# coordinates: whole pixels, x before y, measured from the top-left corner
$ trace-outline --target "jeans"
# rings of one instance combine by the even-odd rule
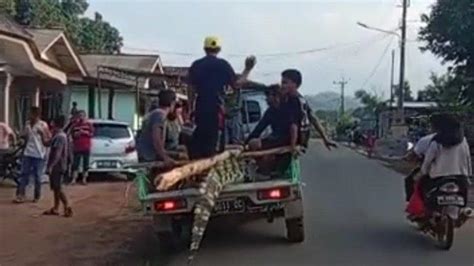
[[[39,200],[41,196],[41,179],[44,169],[44,159],[37,158],[26,156],[24,156],[22,160],[20,177],[20,181],[19,185],[17,189],[17,196],[24,197],[26,193],[26,188],[28,185],[30,176],[33,175],[34,181],[34,199]]]

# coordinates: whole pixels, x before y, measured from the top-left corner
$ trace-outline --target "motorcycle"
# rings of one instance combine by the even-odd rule
[[[467,222],[474,214],[472,208],[466,207],[469,185],[467,177],[451,176],[438,178],[424,193],[425,209],[425,215],[422,219],[418,218],[409,217],[410,221],[417,223],[420,230],[425,233],[431,236],[435,239],[437,247],[443,250],[448,250],[452,247],[454,240],[454,235],[455,229],[459,228]]]
[[[21,169],[21,156],[24,146],[22,145],[17,146],[17,147],[4,151],[0,153],[0,176],[4,182],[7,179],[13,180],[18,187],[19,182],[19,178]]]

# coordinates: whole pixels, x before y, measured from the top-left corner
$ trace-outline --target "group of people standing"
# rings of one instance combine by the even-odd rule
[[[19,136],[23,141],[23,149],[21,161],[21,168],[14,203],[24,203],[26,199],[26,190],[31,176],[34,181],[34,193],[33,202],[35,203],[39,201],[41,197],[41,188],[42,178],[44,174],[48,174],[50,187],[53,192],[54,198],[54,204],[52,208],[44,212],[45,215],[59,215],[59,206],[62,202],[64,209],[64,215],[68,217],[72,216],[72,210],[62,187],[64,182],[75,183],[82,171],[82,182],[84,185],[87,181],[87,173],[89,165],[89,156],[93,131],[92,125],[88,122],[85,112],[77,109],[77,104],[73,102],[73,106],[69,119],[62,115],[55,117],[49,124],[41,119],[41,115],[40,108],[34,106],[30,108],[29,117],[22,131]],[[13,131],[6,125],[1,125],[2,137],[0,138],[1,148],[6,150],[10,149],[10,143],[15,144],[17,138]],[[82,160],[82,169],[79,168],[80,164]]]

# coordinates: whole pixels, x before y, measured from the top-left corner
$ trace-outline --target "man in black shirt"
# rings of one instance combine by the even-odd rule
[[[267,100],[269,107],[265,112],[262,118],[247,139],[246,143],[250,143],[251,149],[266,149],[290,145],[296,147],[297,143],[297,133],[302,116],[301,109],[299,102],[296,97],[288,97],[288,95],[280,95],[280,89],[279,85],[272,85],[267,88],[266,92]],[[271,128],[271,134],[267,138],[261,139],[259,138],[262,133],[269,125]]]
[[[303,115],[301,121],[299,132],[299,145],[307,146],[309,140],[310,128],[309,129],[310,124],[313,125],[316,130],[320,135],[322,139],[324,144],[329,151],[332,148],[337,148],[337,144],[329,139],[318,119],[313,113],[313,112],[302,95],[298,91],[298,90],[302,83],[302,75],[298,70],[294,69],[287,69],[281,73],[282,79],[282,94],[287,95],[290,97],[295,97],[298,99],[301,110],[302,108]]]
[[[217,57],[221,49],[220,40],[215,37],[206,37],[204,44],[204,48],[206,56],[194,62],[189,69],[189,83],[197,95],[195,102],[195,120],[196,128],[193,135],[189,149],[190,157],[194,159],[206,157],[214,155],[216,151],[219,133],[219,127],[222,127],[223,121],[219,121],[219,117],[223,117],[223,105],[224,87],[229,86],[236,88],[246,80],[256,61],[254,57],[247,57],[245,64],[245,69],[239,79],[230,64],[225,60]]]

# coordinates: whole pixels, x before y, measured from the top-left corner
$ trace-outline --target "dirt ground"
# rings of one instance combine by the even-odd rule
[[[151,254],[156,241],[152,232],[150,219],[141,215],[133,184],[124,182],[106,182],[102,183],[93,183],[86,186],[79,185],[66,187],[67,194],[72,204],[74,214],[72,218],[44,216],[41,213],[52,205],[52,196],[48,185],[43,185],[43,195],[39,203],[28,202],[20,205],[12,203],[14,188],[1,185],[0,190],[0,252],[0,266],[21,265],[136,265],[140,261],[144,261],[139,265],[157,265],[146,260],[147,256],[156,258],[156,254]],[[30,189],[29,196],[33,195]]]

